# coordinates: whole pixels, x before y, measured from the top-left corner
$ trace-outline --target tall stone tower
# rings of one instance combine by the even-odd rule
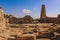
[[[41,19],[46,18],[46,14],[45,5],[42,5],[41,12],[40,20]]]

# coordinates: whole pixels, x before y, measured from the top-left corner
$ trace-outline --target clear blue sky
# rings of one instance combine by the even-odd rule
[[[47,16],[51,17],[49,16],[53,17],[58,16],[56,15],[60,14],[60,0],[0,0],[0,5],[3,9],[5,14],[12,14],[13,16],[20,17],[24,17],[26,15],[30,15],[34,18],[39,18],[40,16],[41,5],[44,4],[45,4],[46,8],[46,12]],[[24,13],[23,11],[25,8],[25,11],[28,10],[29,14]]]

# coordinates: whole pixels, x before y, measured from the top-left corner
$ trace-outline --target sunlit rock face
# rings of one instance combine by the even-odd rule
[[[8,37],[8,30],[6,30],[6,25],[7,21],[4,17],[4,13],[3,12],[2,7],[0,7],[0,40],[5,40],[6,38],[4,37]]]
[[[0,27],[5,26],[5,21],[6,21],[4,17],[4,13],[3,12],[2,7],[0,7],[0,26],[2,26]],[[3,28],[1,28],[1,29],[2,29]]]
[[[0,8],[0,40],[7,40],[10,36],[11,35],[19,35],[20,37],[21,34],[19,28],[15,28],[17,29],[9,27],[8,24],[9,26],[8,21],[9,19],[6,18],[1,7]]]

